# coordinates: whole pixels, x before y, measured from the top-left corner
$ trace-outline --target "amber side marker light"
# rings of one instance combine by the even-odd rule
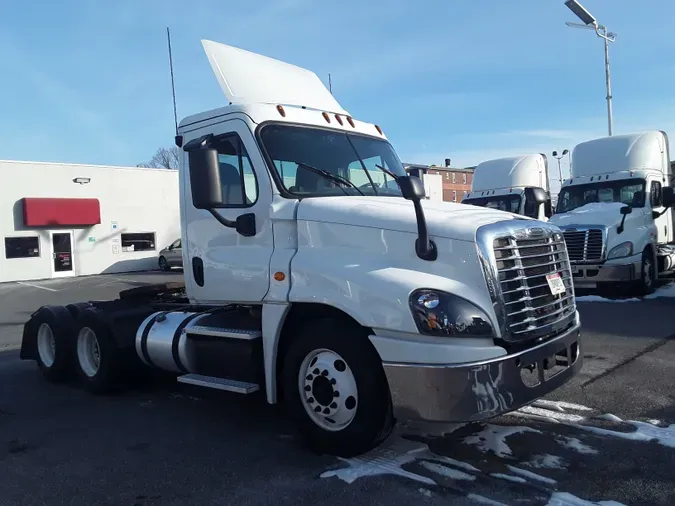
[[[343,121],[341,117],[339,115],[335,114],[335,118],[337,121],[341,126],[343,125]]]
[[[382,129],[377,125],[375,125],[375,127],[381,136],[382,135],[383,135]]]
[[[277,105],[277,109],[279,113],[282,117],[285,117],[286,115],[284,108],[280,105]]]
[[[347,120],[350,125],[354,128],[355,126],[355,124],[352,118],[348,116],[347,115]]]
[[[284,281],[285,279],[285,274],[282,272],[276,272],[274,275],[274,279],[277,281]]]
[[[330,123],[331,119],[330,121],[330,115],[329,117],[328,113],[324,112],[322,114],[324,118],[327,122],[328,123]]]

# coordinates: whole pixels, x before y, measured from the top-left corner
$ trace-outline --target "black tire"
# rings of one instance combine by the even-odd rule
[[[123,357],[111,332],[105,320],[98,315],[96,310],[90,310],[81,311],[77,323],[77,333],[75,339],[75,361],[75,370],[84,389],[91,393],[98,394],[112,393],[120,390],[123,385]],[[86,340],[84,334],[87,330],[93,332],[97,344],[99,361],[97,369],[93,372],[86,364],[82,362]]]
[[[63,382],[71,376],[73,372],[72,364],[73,356],[73,347],[75,331],[75,323],[69,312],[62,306],[47,306],[40,308],[33,318],[31,324],[35,331],[35,359],[42,374],[49,381],[55,383]],[[50,350],[45,354],[45,347],[39,344],[42,339],[51,341],[53,346],[46,346]],[[41,338],[41,332],[51,332],[52,340],[45,336]]]
[[[642,252],[642,260],[640,272],[640,279],[635,284],[635,291],[637,295],[643,296],[648,295],[654,292],[657,278],[656,272],[657,268],[656,262],[654,256],[648,248]]]
[[[165,271],[169,271],[171,268],[168,263],[168,262],[164,256],[160,256],[158,263],[159,263],[160,270]]]
[[[329,454],[347,458],[367,452],[383,442],[390,434],[394,425],[390,392],[380,357],[363,328],[350,322],[337,321],[333,318],[324,318],[301,327],[289,346],[284,357],[282,372],[284,402],[286,410],[307,442],[310,449],[318,454]],[[346,363],[355,381],[358,399],[355,416],[347,426],[338,431],[326,430],[312,420],[304,406],[307,401],[304,392],[300,392],[299,379],[300,369],[305,358],[314,350],[326,349],[338,354]],[[342,395],[343,406],[347,406],[347,399]]]

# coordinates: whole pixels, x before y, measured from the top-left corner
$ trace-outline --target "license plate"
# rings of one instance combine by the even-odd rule
[[[550,274],[546,276],[547,281],[552,294],[556,295],[565,293],[565,286],[561,277],[559,273],[553,273],[555,274]]]

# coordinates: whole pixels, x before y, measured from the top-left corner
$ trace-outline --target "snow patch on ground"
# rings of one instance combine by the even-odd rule
[[[639,302],[643,299],[638,298],[616,299],[610,299],[606,298],[596,295],[586,295],[584,296],[579,296],[575,297],[576,302],[595,302],[616,303]]]
[[[528,481],[523,478],[509,475],[501,473],[493,473],[489,475],[496,478],[497,478],[522,484],[527,482]]]
[[[512,473],[521,475],[521,476],[529,478],[534,480],[553,485],[557,483],[556,480],[543,476],[537,474],[511,465],[507,465],[507,467]]]
[[[554,410],[547,408],[542,408],[530,406],[526,406],[517,410],[516,414],[527,415],[532,415],[554,423],[557,422],[580,422],[587,419],[583,416],[563,411]]]
[[[441,464],[425,461],[421,461],[420,465],[428,470],[451,479],[466,480],[475,480],[477,476],[470,474],[446,466]]]
[[[418,491],[423,495],[430,498],[432,497],[432,493],[429,489],[419,488]]]
[[[502,426],[486,424],[486,427],[479,433],[465,438],[463,443],[476,446],[478,450],[484,453],[491,451],[498,457],[508,457],[512,456],[512,452],[510,448],[506,443],[506,438],[512,435],[527,432],[536,433],[540,434],[540,431],[529,427],[521,426],[516,427],[508,426]]]
[[[507,506],[506,504],[496,501],[474,493],[471,493],[466,496],[474,502],[491,506]]]
[[[599,452],[597,450],[588,446],[581,442],[578,438],[566,436],[557,436],[555,439],[557,443],[564,447],[568,449],[574,450],[580,453],[585,454],[596,454]]]
[[[596,302],[615,303],[638,302],[642,300],[651,300],[663,297],[666,298],[675,298],[675,283],[671,283],[657,289],[653,293],[640,298],[633,297],[622,299],[611,299],[595,295],[587,295],[574,297],[577,302]]]
[[[612,414],[606,413],[595,417],[597,418],[614,422],[622,422],[623,420],[617,416]]]
[[[566,467],[562,458],[558,456],[547,454],[534,455],[529,461],[522,463],[528,467],[537,468],[560,469],[565,469]]]
[[[562,401],[554,401],[543,399],[538,399],[531,405],[557,410],[555,411],[563,412],[567,409],[575,410],[580,411],[593,411],[593,409],[589,407],[578,404]]]
[[[548,506],[625,506],[625,504],[614,501],[602,501],[598,502],[586,501],[566,492],[554,492],[551,497],[547,505]]]
[[[637,421],[627,421],[625,422],[632,425],[637,429],[633,432],[623,432],[591,426],[576,424],[574,426],[597,434],[625,439],[635,441],[642,441],[644,442],[655,441],[664,446],[675,449],[675,424],[667,427],[659,427],[649,423]]]

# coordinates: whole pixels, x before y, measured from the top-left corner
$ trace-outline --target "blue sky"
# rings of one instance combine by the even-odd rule
[[[119,165],[131,165],[148,160],[158,147],[172,144],[174,131],[165,29],[171,27],[179,118],[206,109],[222,106],[225,102],[203,52],[199,39],[207,38],[278,58],[314,70],[325,82],[330,71],[335,96],[356,118],[381,124],[403,161],[440,164],[449,156],[455,166],[473,165],[485,159],[522,153],[570,149],[579,141],[607,134],[602,41],[589,31],[570,29],[563,22],[575,20],[561,0],[453,0],[313,2],[309,0],[203,0],[188,8],[185,2],[155,0],[103,2],[61,0],[38,3],[5,3],[0,21],[0,158]],[[650,128],[666,130],[675,139],[675,38],[672,34],[675,6],[673,0],[584,0],[585,7],[619,36],[611,48],[615,134]]]

